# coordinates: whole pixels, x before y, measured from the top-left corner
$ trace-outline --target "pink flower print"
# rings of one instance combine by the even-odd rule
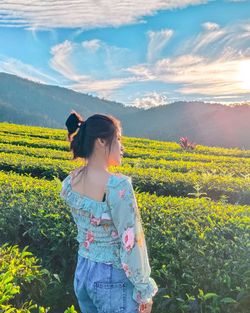
[[[92,231],[87,231],[86,238],[87,241],[92,242],[94,241],[94,236]]]
[[[126,228],[128,229],[123,233],[122,238],[123,243],[126,250],[126,251],[130,251],[133,247],[134,245],[134,241],[135,237],[133,228],[132,227],[128,227],[130,228]]]
[[[142,303],[141,293],[138,291],[136,297],[136,298],[138,301],[138,302]]]
[[[95,215],[91,214],[90,221],[92,225],[96,225],[96,226],[100,224],[101,220],[101,218],[97,218],[93,216]]]
[[[126,192],[126,189],[121,189],[123,190],[119,190],[119,197],[122,198],[123,198]]]
[[[86,242],[85,240],[83,244],[86,249],[89,249],[89,246],[90,242],[86,240]]]
[[[132,275],[132,272],[129,270],[128,265],[129,264],[123,263],[122,262],[122,266],[127,276],[128,277]]]
[[[119,236],[118,232],[114,230],[111,232],[111,236],[114,238],[118,238]]]
[[[83,244],[86,249],[90,249],[89,248],[90,243],[94,241],[94,237],[93,232],[89,231],[87,231],[86,238],[86,239],[83,243]]]

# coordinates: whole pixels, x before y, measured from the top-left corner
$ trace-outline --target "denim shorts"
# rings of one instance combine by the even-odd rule
[[[111,264],[102,263],[93,261],[78,254],[77,258],[77,263],[74,276],[74,290],[80,309],[82,313],[139,313],[139,304],[132,298],[133,290],[133,285],[127,277],[124,270],[116,268]]]

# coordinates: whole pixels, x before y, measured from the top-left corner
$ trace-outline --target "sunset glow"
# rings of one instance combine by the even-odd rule
[[[57,1],[25,0],[16,1],[2,0],[0,4],[0,72],[4,72],[45,84],[61,86],[72,90],[144,109],[164,105],[176,101],[204,101],[226,103],[250,101],[250,21],[249,17],[250,1],[228,0],[219,1],[201,0],[156,0],[152,1],[114,0],[75,0],[70,4],[64,0]]]
[[[239,71],[238,76],[242,89],[245,89],[250,90],[250,60],[246,60],[248,61],[242,61],[239,66]]]

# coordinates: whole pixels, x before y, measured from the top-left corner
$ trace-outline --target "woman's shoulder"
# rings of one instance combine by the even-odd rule
[[[132,183],[132,181],[131,177],[121,173],[111,173],[111,175],[112,175],[108,185],[111,187],[120,187],[122,185],[129,184],[127,183]]]

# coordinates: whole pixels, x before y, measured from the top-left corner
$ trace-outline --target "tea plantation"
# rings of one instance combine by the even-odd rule
[[[193,150],[185,149],[177,142],[164,142],[123,136],[122,141],[125,151],[121,166],[110,167],[109,172],[118,172],[131,176],[141,214],[152,272],[151,275],[156,281],[160,289],[154,298],[152,313],[250,313],[250,150],[230,149],[197,145]],[[78,244],[76,240],[77,230],[69,209],[59,196],[62,180],[74,169],[84,164],[81,160],[73,161],[65,130],[0,123],[0,304],[0,312],[30,312],[69,313],[80,312],[73,289],[73,277],[77,259]]]

